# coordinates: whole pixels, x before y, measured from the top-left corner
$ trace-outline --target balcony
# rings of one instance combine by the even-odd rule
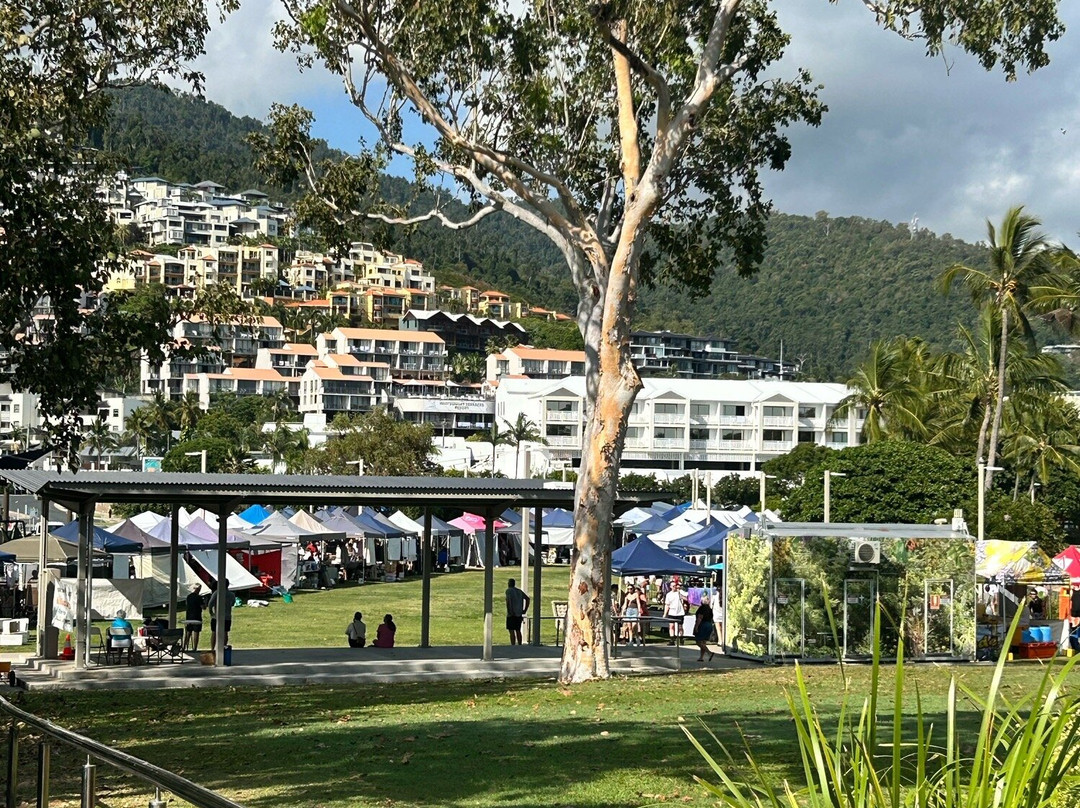
[[[556,410],[548,410],[546,413],[546,420],[549,422],[576,422],[580,421],[580,413],[575,409],[570,411]]]
[[[726,451],[745,451],[749,449],[750,443],[744,440],[737,441],[727,440],[721,440],[718,444],[718,449]]]
[[[753,419],[751,417],[744,415],[730,415],[722,414],[719,419],[719,423],[722,425],[733,425],[738,426],[749,425],[753,423]]]
[[[767,452],[786,453],[790,451],[794,448],[794,443],[789,440],[787,441],[762,441],[762,451]]]
[[[792,420],[791,416],[782,417],[770,416],[763,416],[763,425],[766,427],[786,427],[792,425]]]
[[[707,439],[691,439],[689,442],[690,449],[697,449],[702,450],[711,448],[711,444],[712,442]]]
[[[580,436],[552,436],[550,435],[545,437],[547,445],[551,447],[578,447],[580,444]]]
[[[653,443],[653,447],[659,449],[681,449],[685,448],[686,441],[681,438],[654,438]]]
[[[653,422],[657,424],[684,424],[686,421],[686,417],[685,413],[655,413],[654,415]]]

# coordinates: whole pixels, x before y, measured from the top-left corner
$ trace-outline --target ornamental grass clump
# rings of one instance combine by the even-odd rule
[[[1065,690],[1066,678],[1080,656],[1060,665],[1048,664],[1037,688],[1013,702],[1002,694],[1001,685],[1008,649],[1001,651],[987,694],[976,694],[952,678],[947,694],[944,727],[936,727],[925,710],[916,685],[914,714],[905,717],[903,641],[898,645],[891,727],[878,728],[878,697],[881,666],[879,645],[875,640],[870,691],[857,709],[850,691],[846,688],[835,726],[826,726],[810,698],[802,668],[797,669],[795,689],[786,693],[802,761],[803,783],[778,782],[760,763],[744,740],[746,767],[742,767],[710,731],[722,753],[722,761],[712,756],[684,725],[684,731],[715,773],[718,783],[694,777],[712,795],[731,808],[1043,808],[1061,805],[1062,794],[1075,793],[1080,772],[1080,699]],[[957,703],[963,698],[982,715],[977,738],[960,738]],[[874,638],[880,637],[881,610],[879,605],[874,622]]]

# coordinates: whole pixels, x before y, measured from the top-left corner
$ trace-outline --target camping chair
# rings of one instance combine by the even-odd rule
[[[561,637],[564,627],[568,609],[568,601],[552,601],[551,605],[554,618],[555,628],[555,645],[561,645]]]
[[[91,626],[89,630],[89,637],[91,645],[91,649],[94,654],[98,664],[102,664],[103,658],[106,654],[107,648],[100,628],[96,626]]]
[[[126,651],[128,665],[133,664],[134,640],[131,629],[109,626],[106,630],[106,663],[110,662],[111,658],[115,654],[117,663],[119,663]]]
[[[185,659],[183,652],[183,645],[184,633],[183,629],[164,629],[159,632],[146,636],[147,662],[160,662],[165,661],[182,663]]]

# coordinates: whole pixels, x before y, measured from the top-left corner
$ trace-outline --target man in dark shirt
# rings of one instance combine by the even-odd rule
[[[196,584],[186,598],[185,633],[184,648],[197,652],[202,623],[203,599],[201,593],[201,584]]]
[[[505,595],[507,612],[506,621],[506,627],[509,633],[511,644],[516,645],[522,644],[521,628],[524,615],[528,608],[530,600],[526,594],[515,586],[515,580],[510,578]]]

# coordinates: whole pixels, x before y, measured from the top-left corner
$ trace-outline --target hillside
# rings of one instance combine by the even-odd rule
[[[777,356],[782,342],[785,359],[801,360],[808,377],[826,380],[845,379],[873,340],[900,334],[920,336],[939,349],[950,344],[959,319],[971,320],[969,302],[958,293],[945,300],[934,287],[940,272],[952,262],[980,263],[985,251],[981,247],[921,230],[914,239],[906,226],[857,218],[806,217],[776,214],[768,226],[769,244],[761,270],[751,279],[741,279],[721,270],[708,297],[692,301],[683,290],[666,287],[642,290],[635,323],[644,328],[678,330],[735,337],[742,350]],[[94,144],[118,154],[134,172],[190,182],[211,178],[233,189],[267,186],[255,170],[245,136],[262,126],[256,119],[236,117],[217,104],[155,88],[140,88],[115,94],[110,126],[94,135]],[[538,305],[573,313],[576,297],[558,253],[543,237],[507,216],[491,216],[470,232],[457,233],[429,224],[398,235],[386,246],[422,261],[443,282],[493,287]],[[388,176],[384,192],[392,198],[407,199],[410,193],[407,181]],[[295,190],[266,188],[275,197],[288,199]]]

